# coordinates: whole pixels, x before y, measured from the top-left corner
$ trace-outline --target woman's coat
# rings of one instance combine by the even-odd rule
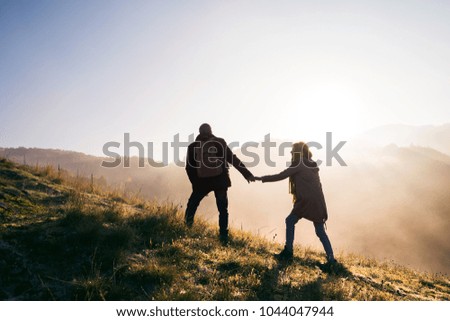
[[[305,218],[314,222],[324,222],[328,219],[328,215],[319,175],[319,169],[316,162],[305,158],[303,158],[300,162],[293,164],[285,170],[278,174],[265,176],[262,177],[262,182],[272,182],[282,180],[292,176],[295,183],[295,188],[296,200],[292,212],[300,218]]]

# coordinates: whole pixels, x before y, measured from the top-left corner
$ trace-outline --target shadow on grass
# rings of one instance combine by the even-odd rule
[[[173,224],[166,215],[140,215],[125,217],[113,209],[103,210],[93,210],[72,208],[63,213],[60,219],[23,225],[19,227],[10,227],[1,237],[0,258],[0,299],[7,300],[129,300],[149,299],[160,286],[173,283],[177,271],[169,266],[159,266],[148,257],[141,254],[151,246],[155,247],[171,243],[173,239],[185,233],[181,225]],[[131,269],[128,258],[132,253],[141,255],[142,260]],[[176,252],[165,255],[173,256]]]
[[[256,296],[258,300],[277,301],[299,300],[310,301],[319,301],[330,298],[325,295],[324,284],[336,278],[347,277],[352,276],[351,272],[342,264],[338,263],[331,267],[316,260],[308,259],[294,258],[290,260],[277,260],[277,264],[272,268],[267,268],[261,275],[261,284],[256,290]],[[296,286],[292,283],[280,284],[280,276],[285,273],[288,268],[296,266],[303,266],[313,270],[319,268],[325,274],[325,278],[319,277],[309,282],[305,283],[300,286]]]

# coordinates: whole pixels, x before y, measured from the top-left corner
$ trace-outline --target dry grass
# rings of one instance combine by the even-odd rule
[[[0,197],[0,299],[33,300],[446,300],[450,299],[450,283],[447,276],[425,274],[388,262],[379,262],[359,256],[342,254],[338,258],[342,264],[331,271],[322,269],[319,264],[325,260],[323,254],[307,248],[297,247],[294,261],[287,263],[275,261],[273,254],[280,250],[280,245],[242,231],[233,230],[230,245],[222,246],[218,240],[216,228],[199,219],[191,230],[184,227],[182,211],[174,205],[141,200],[138,195],[130,196],[92,183],[89,178],[76,178],[50,167],[36,168],[19,166],[1,159]]]

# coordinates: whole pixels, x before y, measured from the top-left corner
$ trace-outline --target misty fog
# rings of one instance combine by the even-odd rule
[[[419,147],[400,148],[395,146],[390,146],[380,149],[350,153],[345,159],[348,167],[335,166],[329,167],[321,166],[320,174],[329,214],[327,225],[329,235],[336,252],[349,251],[380,259],[393,260],[399,263],[430,271],[448,273],[450,269],[450,238],[448,234],[450,223],[448,218],[450,211],[450,157]],[[234,170],[232,177],[235,184],[230,193],[231,204],[230,211],[235,224],[259,233],[280,242],[284,242],[284,219],[289,214],[292,204],[291,197],[288,193],[288,180],[276,183],[259,183],[248,185]],[[302,219],[296,226],[296,243],[322,250],[320,242],[315,235],[312,223]],[[282,169],[264,169],[256,168],[252,170],[256,175],[275,174]]]

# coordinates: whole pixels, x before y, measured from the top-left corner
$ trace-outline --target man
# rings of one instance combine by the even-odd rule
[[[193,223],[196,211],[202,199],[212,191],[214,192],[219,215],[220,239],[225,245],[228,241],[228,206],[227,189],[231,186],[231,182],[228,171],[230,163],[241,173],[248,182],[255,180],[253,175],[229,148],[224,139],[214,136],[210,125],[205,123],[200,126],[198,135],[195,141],[188,146],[186,169],[187,174],[192,185],[193,190],[188,202],[185,215],[186,226],[191,227]]]

